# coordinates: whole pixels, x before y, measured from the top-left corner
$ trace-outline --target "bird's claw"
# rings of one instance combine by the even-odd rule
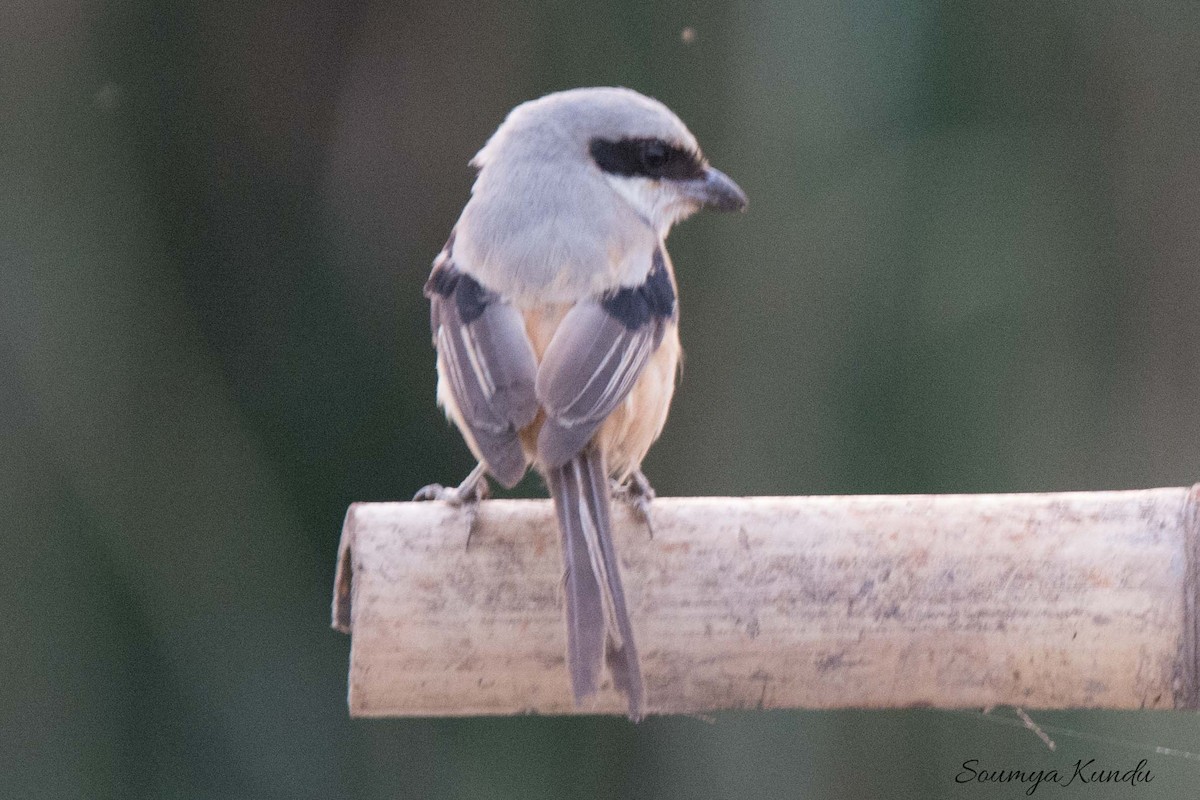
[[[654,528],[650,510],[651,503],[657,495],[655,491],[644,474],[639,470],[635,470],[624,482],[619,484],[614,482],[613,489],[613,497],[630,505],[639,519],[646,524],[650,537],[654,537]]]
[[[434,483],[421,488],[414,496],[413,500],[418,502],[439,500],[445,502],[452,507],[462,509],[466,515],[467,526],[466,547],[469,547],[471,537],[474,531],[480,503],[490,496],[490,487],[486,479],[484,466],[480,463],[458,487],[448,487]]]
[[[412,501],[443,501],[454,507],[458,507],[477,503],[489,497],[490,491],[486,481],[481,480],[475,482],[473,486],[468,486],[465,481],[463,485],[455,487],[446,487],[440,484],[434,483],[421,488],[414,496]]]
[[[441,500],[454,504],[458,502],[458,494],[452,489],[448,489],[440,484],[435,483],[424,486],[416,492],[413,498],[413,502]]]

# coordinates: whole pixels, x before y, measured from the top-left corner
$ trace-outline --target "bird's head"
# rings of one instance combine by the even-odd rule
[[[551,94],[516,107],[471,163],[483,170],[496,163],[538,173],[546,185],[569,180],[602,181],[661,237],[677,222],[706,207],[722,211],[744,210],[748,197],[733,180],[707,163],[695,139],[681,120],[662,103],[627,88],[580,88]]]

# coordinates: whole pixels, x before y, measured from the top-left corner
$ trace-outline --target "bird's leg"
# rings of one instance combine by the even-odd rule
[[[632,472],[623,483],[618,484],[614,482],[613,493],[614,498],[627,503],[632,507],[638,518],[646,524],[651,538],[654,534],[654,528],[650,512],[651,501],[656,497],[655,491],[646,477],[639,467]]]
[[[458,487],[446,487],[436,483],[425,486],[417,492],[413,499],[415,501],[441,500],[456,508],[461,508],[467,513],[467,548],[474,529],[480,502],[489,496],[490,489],[486,476],[486,466],[481,461],[463,481]]]
[[[481,461],[458,487],[446,487],[440,484],[431,484],[424,487],[417,492],[412,500],[416,501],[442,500],[456,507],[486,499],[489,494],[489,488],[485,478],[486,472],[486,467]]]

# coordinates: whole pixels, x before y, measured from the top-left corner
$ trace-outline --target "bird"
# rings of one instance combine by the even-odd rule
[[[424,486],[414,499],[445,501],[474,509],[489,494],[488,475],[507,489],[514,487],[531,467],[543,476],[555,508],[564,567],[568,667],[574,701],[579,708],[598,691],[604,665],[635,722],[645,716],[646,691],[612,537],[612,497],[628,500],[647,523],[654,492],[640,465],[666,422],[681,359],[677,283],[665,241],[672,226],[703,208],[735,212],[747,208],[747,196],[730,177],[710,165],[688,127],[665,104],[626,87],[590,87],[555,92],[514,107],[470,162],[477,172],[470,195],[425,284],[436,356],[437,400],[479,463],[459,486]]]

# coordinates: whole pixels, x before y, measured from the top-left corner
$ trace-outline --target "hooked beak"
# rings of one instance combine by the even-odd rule
[[[725,212],[745,210],[748,204],[748,198],[741,188],[730,178],[722,172],[712,167],[707,167],[703,177],[692,180],[687,183],[687,195],[702,206]]]

